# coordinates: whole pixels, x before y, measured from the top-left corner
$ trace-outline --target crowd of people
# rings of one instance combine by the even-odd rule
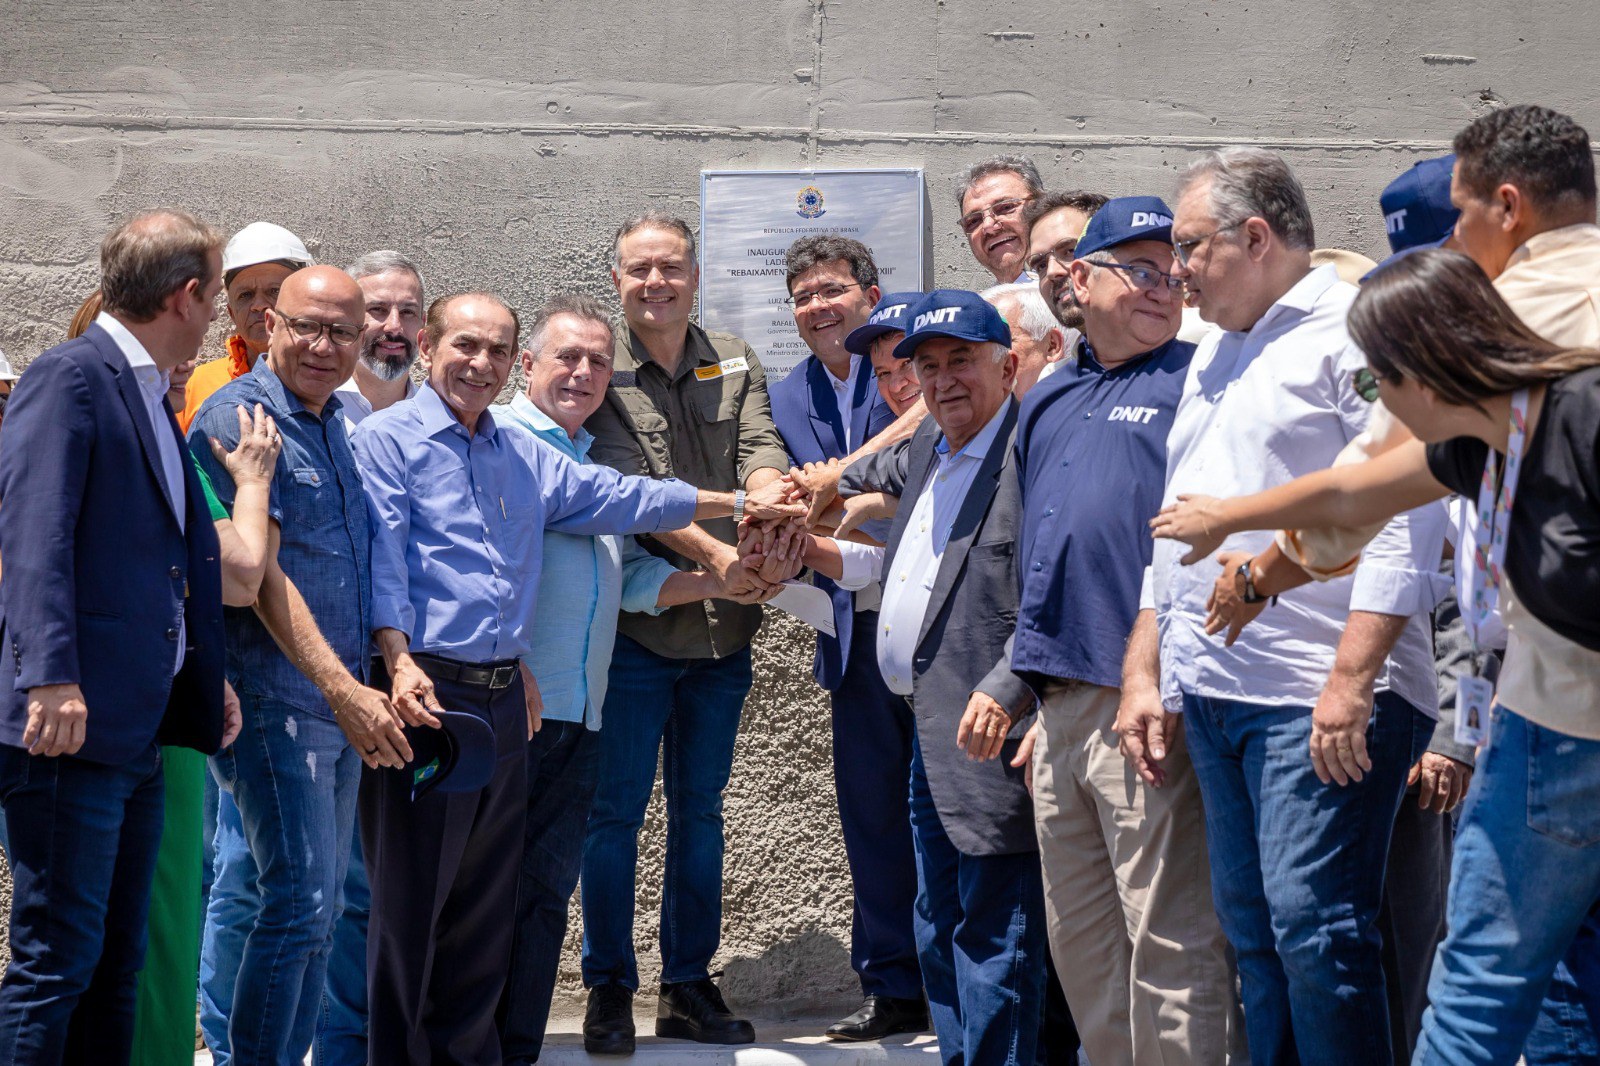
[[[224,236],[181,209],[138,213],[103,240],[100,283],[60,344],[31,360],[8,400],[0,455],[0,670],[0,796],[14,881],[10,967],[0,988],[0,1064],[179,1063],[193,1056],[195,1016],[218,1066],[532,1064],[543,1048],[572,895],[581,885],[584,1046],[595,1055],[634,1052],[638,841],[660,763],[667,812],[655,1034],[732,1045],[757,1038],[715,983],[722,915],[723,805],[765,603],[799,579],[827,591],[835,624],[816,637],[815,680],[831,696],[834,782],[854,896],[850,951],[863,1002],[825,1032],[838,1042],[933,1030],[945,1064],[1221,1064],[1546,1064],[1600,1061],[1600,608],[1600,231],[1590,137],[1564,114],[1520,104],[1478,117],[1442,157],[1400,173],[1379,201],[1393,255],[1381,264],[1317,244],[1305,189],[1279,155],[1243,146],[1198,155],[1169,190],[1052,190],[1020,155],[974,164],[957,189],[960,226],[993,288],[883,293],[871,249],[839,233],[804,236],[787,249],[786,288],[806,359],[771,383],[745,341],[695,324],[696,234],[681,218],[647,209],[616,229],[611,276],[619,307],[559,290],[527,317],[487,288],[428,299],[421,267],[394,249],[330,267],[270,221]],[[233,327],[223,357],[195,365],[220,304]]]

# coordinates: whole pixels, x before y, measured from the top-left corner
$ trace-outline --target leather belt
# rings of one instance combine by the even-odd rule
[[[411,656],[433,680],[454,682],[497,690],[509,687],[517,677],[519,664],[515,659],[473,664],[460,662],[437,655],[418,652]]]

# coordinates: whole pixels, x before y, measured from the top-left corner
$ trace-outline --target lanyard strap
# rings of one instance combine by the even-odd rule
[[[1528,389],[1521,389],[1512,396],[1507,449],[1503,462],[1497,462],[1497,454],[1491,449],[1487,456],[1476,508],[1467,510],[1466,523],[1471,541],[1470,550],[1462,555],[1460,562],[1467,570],[1465,588],[1469,590],[1469,602],[1461,605],[1462,621],[1472,644],[1475,658],[1483,652],[1480,635],[1498,608],[1510,518],[1527,441]]]

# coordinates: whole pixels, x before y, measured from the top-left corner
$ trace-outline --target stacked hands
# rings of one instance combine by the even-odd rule
[[[1226,630],[1225,645],[1233,645],[1243,629],[1269,605],[1271,598],[1246,603],[1239,569],[1255,559],[1250,552],[1219,550],[1233,530],[1228,524],[1226,501],[1211,496],[1180,494],[1149,522],[1153,537],[1181,542],[1189,548],[1179,562],[1191,566],[1213,556],[1221,568],[1207,603],[1206,633],[1213,636]],[[1359,782],[1372,766],[1366,746],[1366,727],[1371,713],[1372,691],[1343,684],[1336,668],[1314,709],[1310,756],[1317,775],[1324,784]],[[1418,786],[1418,806],[1438,812],[1453,810],[1465,796],[1473,770],[1468,765],[1438,753],[1428,751],[1410,771],[1407,786]],[[1141,774],[1150,784],[1160,784],[1159,762],[1165,751],[1145,750],[1143,731],[1131,728],[1123,735],[1122,746]],[[1155,749],[1170,732],[1175,717],[1161,713],[1148,748]],[[1153,711],[1131,716],[1150,722]]]
[[[880,542],[859,530],[864,522],[894,517],[899,498],[878,491],[842,498],[837,494],[845,463],[836,459],[794,468],[759,491],[763,503],[804,507],[802,512],[765,516],[753,509],[758,493],[751,493],[746,504],[747,515],[741,528],[738,549],[739,561],[753,585],[769,587],[745,602],[763,602],[801,570],[813,538],[821,535],[881,547]],[[972,760],[985,761],[998,757],[1015,721],[999,703],[981,692],[972,693],[957,731],[956,743]],[[1010,765],[1023,768],[1031,780],[1031,756],[1035,733],[1029,730]]]

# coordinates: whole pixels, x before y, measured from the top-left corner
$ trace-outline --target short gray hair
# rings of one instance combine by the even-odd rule
[[[1314,226],[1303,187],[1286,162],[1277,154],[1255,147],[1230,147],[1205,153],[1189,165],[1180,175],[1177,195],[1180,199],[1199,182],[1209,179],[1209,201],[1217,225],[1236,225],[1252,217],[1262,217],[1275,234],[1289,247],[1308,250],[1315,248]]]
[[[534,314],[530,323],[530,333],[527,347],[535,357],[539,356],[550,321],[556,316],[564,314],[603,325],[614,338],[615,333],[608,310],[600,301],[588,295],[575,292],[559,292],[550,296]]]
[[[697,265],[697,245],[693,230],[685,220],[659,208],[651,208],[628,218],[618,228],[613,239],[613,264],[620,268],[620,243],[626,236],[643,229],[661,229],[675,234],[685,241],[691,265]]]
[[[1036,342],[1044,342],[1052,332],[1060,333],[1065,341],[1065,331],[1052,314],[1036,283],[1025,282],[997,285],[983,291],[980,296],[999,310],[1004,318],[1003,304],[1014,301],[1021,311],[1018,327]]]
[[[1032,196],[1039,196],[1044,190],[1038,169],[1030,157],[1023,155],[1002,154],[985,159],[971,165],[962,176],[956,195],[958,211],[964,209],[965,198],[975,184],[985,177],[998,173],[1012,173],[1022,179]]]
[[[390,249],[382,249],[369,252],[355,259],[345,270],[356,281],[396,270],[408,272],[417,280],[419,287],[426,293],[426,285],[420,270],[412,259],[398,251]]]

